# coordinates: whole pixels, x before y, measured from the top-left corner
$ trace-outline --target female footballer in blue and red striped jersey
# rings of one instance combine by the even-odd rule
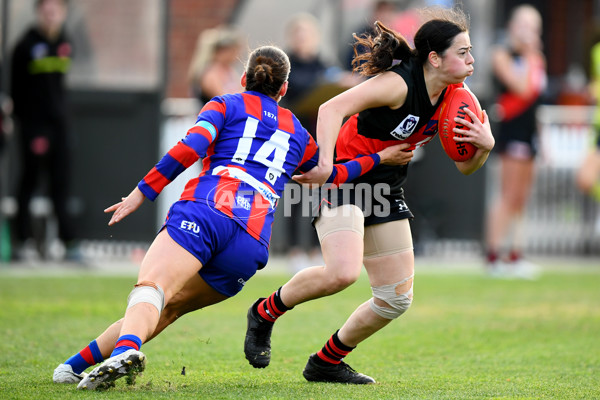
[[[101,335],[55,370],[54,382],[77,383],[79,389],[105,388],[124,375],[134,375],[144,368],[146,358],[139,348],[183,314],[221,301],[238,293],[257,270],[266,266],[274,212],[285,185],[295,171],[308,171],[317,165],[318,149],[315,142],[290,111],[278,106],[278,101],[285,95],[290,67],[287,55],[278,48],[266,46],[253,50],[241,80],[246,92],[215,97],[203,107],[195,124],[183,139],[166,154],[126,198],[104,211],[113,214],[108,225],[115,224],[136,210],[146,198],[154,200],[164,188],[185,169],[203,157],[203,169],[199,176],[189,181],[179,201],[172,205],[165,222],[142,262],[137,283],[129,296],[124,318],[114,323]],[[337,167],[328,180],[335,184],[354,179],[382,163],[398,163],[396,153],[405,147],[398,146],[375,154],[357,158]],[[99,362],[111,356],[87,375],[82,373],[86,368]]]
[[[414,38],[415,49],[399,34],[377,21],[374,34],[358,39],[356,46],[363,46],[366,52],[355,58],[355,71],[373,77],[324,103],[319,109],[317,131],[320,153],[318,167],[295,179],[302,183],[324,183],[334,167],[334,147],[337,152],[337,163],[398,143],[408,144],[403,165],[392,167],[381,165],[353,181],[347,196],[339,196],[334,200],[332,191],[326,192],[315,225],[321,244],[325,265],[303,269],[269,297],[259,299],[248,309],[248,322],[244,349],[247,360],[257,369],[269,365],[271,354],[270,338],[275,321],[291,308],[310,300],[334,294],[346,288],[357,280],[364,264],[372,289],[372,297],[358,307],[342,327],[329,338],[321,350],[310,356],[303,372],[304,377],[310,381],[362,384],[375,383],[373,378],[357,372],[342,361],[358,344],[400,316],[410,307],[413,295],[414,257],[409,220],[412,215],[404,200],[403,186],[414,148],[429,142],[437,132],[438,107],[453,86],[462,86],[465,79],[473,73],[473,60],[466,16],[459,10],[433,9],[432,18],[420,27]],[[454,119],[466,129],[454,128],[454,132],[465,135],[459,141],[472,143],[477,149],[472,159],[454,164],[465,175],[471,174],[484,164],[494,144],[487,114],[481,122],[472,111],[464,108],[470,119]]]

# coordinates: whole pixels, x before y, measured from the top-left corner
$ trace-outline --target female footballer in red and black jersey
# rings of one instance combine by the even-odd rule
[[[326,265],[304,269],[266,299],[258,299],[249,309],[245,348],[246,357],[254,367],[262,368],[269,364],[271,355],[270,338],[274,322],[288,310],[306,301],[336,293],[357,281],[364,264],[372,289],[372,297],[357,308],[342,327],[329,338],[321,350],[309,357],[303,375],[309,381],[335,382],[366,384],[376,382],[373,378],[355,371],[342,361],[358,344],[409,309],[413,295],[414,255],[408,218],[412,215],[403,200],[402,187],[414,149],[430,141],[437,131],[436,111],[446,94],[454,85],[462,86],[465,79],[473,73],[473,60],[466,16],[460,10],[434,9],[429,20],[420,27],[414,38],[415,49],[411,48],[402,36],[377,22],[374,35],[358,38],[356,45],[369,50],[354,59],[354,70],[373,77],[324,103],[318,113],[317,135],[320,151],[318,166],[296,180],[302,183],[324,183],[334,167],[334,148],[337,152],[337,163],[399,142],[405,149],[403,166],[390,168],[379,166],[352,182],[348,196],[338,194],[333,202],[331,193],[337,189],[328,190],[315,223]],[[461,173],[468,175],[484,164],[494,144],[487,114],[481,122],[471,110],[464,110],[472,122],[462,118],[455,118],[465,129],[454,128],[454,132],[465,135],[459,141],[472,143],[477,149],[471,159],[454,163]],[[378,185],[388,189],[383,197],[377,191]],[[351,118],[342,126],[345,117]],[[395,59],[401,62],[393,67]]]
[[[399,75],[407,85],[406,101],[396,110],[386,106],[370,108],[353,115],[341,128],[336,144],[336,163],[340,163],[354,158],[358,155],[370,154],[372,150],[378,151],[393,144],[406,144],[405,151],[410,154],[413,150],[426,144],[434,138],[438,131],[438,108],[442,103],[445,93],[455,87],[463,87],[462,83],[449,85],[433,104],[429,98],[421,66],[417,60],[411,59],[393,66],[389,71]],[[408,171],[408,163],[400,166],[381,165],[351,182],[353,185],[364,183],[370,186],[385,184],[388,189],[380,202],[375,196],[369,201],[364,197],[372,194],[361,190],[361,203],[365,217],[365,226],[390,220],[407,218],[412,216],[404,201],[403,191],[402,187],[406,180]],[[349,196],[335,196],[338,204],[356,204],[357,200],[351,190]],[[325,197],[326,202],[332,199]],[[375,208],[380,211],[375,213]]]

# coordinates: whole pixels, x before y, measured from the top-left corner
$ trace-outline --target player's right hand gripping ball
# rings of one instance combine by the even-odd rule
[[[477,149],[473,144],[464,142],[456,142],[453,137],[461,137],[464,135],[453,132],[453,128],[465,129],[463,125],[454,121],[454,117],[471,120],[464,110],[467,107],[476,114],[481,121],[483,121],[483,113],[479,102],[474,94],[467,89],[463,88],[456,88],[446,95],[440,107],[440,111],[438,123],[440,140],[443,148],[447,155],[454,161],[465,161],[473,157]]]

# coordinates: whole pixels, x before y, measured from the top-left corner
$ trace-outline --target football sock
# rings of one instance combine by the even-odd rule
[[[498,253],[495,251],[489,250],[487,253],[486,258],[488,263],[493,263],[498,260]]]
[[[257,305],[257,310],[261,317],[267,321],[273,322],[287,311],[293,308],[289,308],[285,306],[280,297],[281,287],[277,291],[272,294],[267,298]]]
[[[142,342],[140,338],[134,335],[123,335],[116,341],[115,348],[112,353],[111,357],[118,355],[127,351],[131,349],[138,350],[141,348]]]
[[[335,364],[339,364],[343,358],[347,356],[355,347],[350,347],[343,344],[340,340],[338,336],[339,330],[334,333],[319,352],[317,353],[318,359],[324,363]]]
[[[513,249],[513,250],[510,251],[509,256],[509,261],[511,262],[515,262],[521,259],[522,257],[521,252]]]
[[[65,363],[66,364],[71,365],[73,372],[77,374],[80,374],[89,367],[98,363],[102,362],[104,359],[95,340],[92,341],[92,342],[78,353],[69,358]]]

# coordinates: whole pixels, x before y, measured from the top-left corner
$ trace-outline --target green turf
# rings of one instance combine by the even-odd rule
[[[91,273],[52,277],[21,276],[0,271],[0,399],[53,399],[76,398],[127,399],[134,398],[265,399],[600,399],[600,265],[570,271],[547,272],[537,281],[491,280],[476,271],[451,274],[432,271],[417,273],[414,304],[408,313],[363,343],[345,360],[355,368],[376,378],[378,385],[358,386],[307,383],[300,374],[310,353],[317,351],[359,303],[368,298],[370,291],[365,277],[344,292],[299,306],[280,320],[274,330],[272,363],[266,370],[253,369],[245,360],[242,351],[247,307],[259,296],[268,294],[287,279],[286,275],[258,274],[237,297],[220,304],[185,316],[155,340],[142,347],[149,360],[146,370],[134,386],[128,387],[122,379],[115,387],[103,393],[75,391],[75,385],[53,385],[51,375],[55,366],[83,347],[111,322],[123,314],[126,298],[134,278],[99,276]]]

